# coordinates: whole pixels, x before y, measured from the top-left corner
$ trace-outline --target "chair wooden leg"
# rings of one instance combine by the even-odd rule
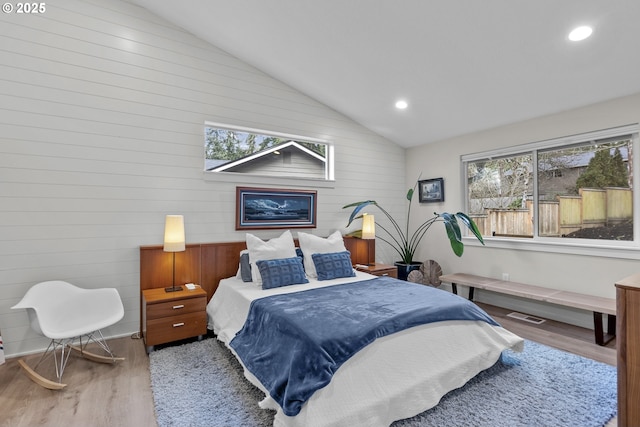
[[[33,368],[23,359],[19,360],[18,363],[30,379],[39,385],[52,390],[58,390],[63,388],[67,385],[61,381],[63,373],[67,363],[70,354],[70,350],[68,350],[66,340],[60,340],[52,339],[49,345]],[[41,363],[47,359],[52,360],[55,367],[56,376],[58,380],[57,382],[49,379],[36,372],[36,370]]]
[[[106,356],[95,354],[82,349],[81,347],[72,345],[68,347],[77,352],[83,357],[90,360],[101,363],[114,363],[118,361],[124,361],[125,359],[124,357]]]
[[[22,358],[18,362],[29,378],[38,384],[48,389],[57,390],[64,388],[66,384],[62,383],[61,380],[70,354],[72,350],[78,353],[83,357],[89,360],[101,363],[115,364],[115,362],[126,360],[122,357],[116,357],[111,351],[100,331],[98,331],[83,336],[60,340],[52,340],[49,346],[36,365],[35,369],[30,367]],[[35,371],[41,362],[47,358],[52,358],[55,364],[56,374],[58,378],[58,382],[50,380],[39,374]],[[86,351],[86,347],[91,341],[95,342],[105,351],[106,355],[102,355]],[[80,346],[72,345],[76,340],[80,341]],[[82,339],[86,337],[86,341]]]
[[[36,383],[48,389],[54,390],[58,390],[66,387],[66,384],[52,381],[42,376],[36,372],[29,366],[27,364],[24,359],[20,359],[18,362],[21,367],[25,372],[30,379]]]
[[[89,360],[101,363],[113,363],[125,360],[125,358],[115,356],[109,347],[100,330],[98,330],[80,337],[79,338],[80,346],[68,345],[71,349],[79,353],[83,357]],[[86,351],[87,344],[93,342],[101,347],[105,354],[106,355],[102,355]],[[85,339],[83,344],[83,338]]]

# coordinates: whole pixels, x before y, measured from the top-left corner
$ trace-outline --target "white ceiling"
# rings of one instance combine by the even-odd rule
[[[640,92],[640,1],[635,0],[303,0],[131,0],[138,4],[356,121],[375,132],[405,147],[415,146],[635,93]],[[582,42],[569,42],[566,36],[573,27],[586,24],[594,27],[593,36]],[[406,99],[410,106],[404,111],[395,110],[394,103],[400,98]]]

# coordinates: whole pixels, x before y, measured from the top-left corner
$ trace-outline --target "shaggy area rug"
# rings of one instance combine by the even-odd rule
[[[501,358],[494,366],[479,374],[464,386],[447,394],[437,406],[412,418],[395,422],[392,427],[456,426],[461,427],[516,427],[520,426],[543,427],[602,427],[616,414],[617,406],[616,368],[611,366],[532,342],[527,340],[524,353],[504,352]],[[260,409],[257,404],[264,396],[244,378],[240,365],[222,343],[214,338],[158,350],[150,354],[151,381],[158,427],[197,427],[272,426],[274,412]]]

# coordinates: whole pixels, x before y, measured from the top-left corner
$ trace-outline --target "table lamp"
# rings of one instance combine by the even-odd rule
[[[182,290],[182,287],[175,285],[175,253],[185,251],[185,242],[184,219],[182,215],[167,215],[165,222],[164,245],[163,250],[166,252],[173,252],[173,278],[172,287],[165,288],[165,292],[173,292]]]

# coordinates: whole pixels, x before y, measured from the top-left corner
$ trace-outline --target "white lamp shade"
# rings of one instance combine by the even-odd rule
[[[184,219],[182,215],[167,215],[165,223],[164,244],[163,250],[166,252],[178,252],[185,251],[185,242]]]
[[[362,232],[362,239],[375,239],[375,221],[373,215],[366,214],[363,215]]]

